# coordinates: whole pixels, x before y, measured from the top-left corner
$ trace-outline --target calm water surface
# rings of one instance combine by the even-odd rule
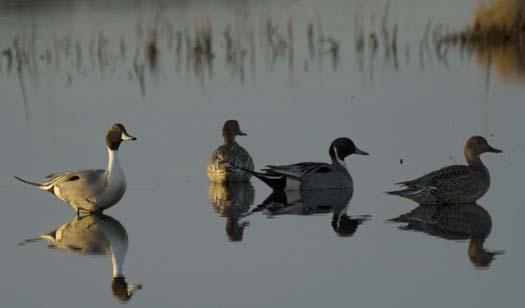
[[[324,1],[178,1],[174,2],[74,1],[0,2],[0,91],[3,95],[0,116],[0,139],[3,145],[0,163],[0,189],[3,212],[0,218],[0,242],[2,246],[0,297],[2,307],[117,307],[126,286],[112,286],[112,274],[118,262],[127,282],[138,288],[128,303],[133,307],[176,305],[180,307],[339,307],[343,305],[370,307],[473,307],[516,307],[522,299],[525,250],[521,236],[525,232],[523,183],[525,74],[519,54],[510,46],[488,52],[452,47],[436,49],[436,38],[447,31],[460,30],[471,23],[478,1],[355,1]],[[328,146],[335,137],[347,136],[372,155],[351,157],[347,162],[355,184],[354,196],[342,195],[304,197],[308,202],[292,208],[265,206],[283,200],[258,181],[232,189],[210,186],[204,168],[211,151],[221,143],[220,129],[225,119],[236,118],[247,135],[238,142],[252,153],[258,169],[267,164],[306,161],[328,161]],[[395,183],[452,163],[464,163],[463,146],[467,137],[480,133],[505,153],[483,155],[492,177],[491,189],[469,213],[483,220],[482,232],[454,237],[400,230],[403,225],[386,221],[417,208],[414,203],[384,194]],[[121,146],[122,163],[128,178],[128,190],[123,200],[108,212],[104,221],[76,221],[71,210],[52,196],[14,181],[13,174],[35,180],[55,171],[105,167],[104,131],[112,122],[123,122],[138,141]],[[53,244],[51,231],[60,228],[69,240]],[[18,247],[18,243],[47,233],[50,241],[30,241]],[[483,253],[505,251],[492,259]]]

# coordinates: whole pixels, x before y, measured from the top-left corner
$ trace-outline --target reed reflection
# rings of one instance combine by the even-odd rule
[[[229,240],[233,242],[243,241],[244,229],[250,224],[242,218],[249,211],[251,206],[254,202],[255,192],[251,183],[247,182],[232,182],[230,183],[211,183],[208,191],[208,195],[211,205],[221,216],[226,218],[225,229],[226,234]]]
[[[475,55],[477,62],[486,68],[486,72],[487,87],[490,80],[490,74],[493,64],[498,76],[505,80],[512,79],[521,81],[525,79],[525,65],[523,60],[525,56],[525,2],[520,0],[493,0],[487,3],[480,3],[475,11],[472,24],[462,31],[444,36],[441,40],[445,43],[459,46],[461,50],[471,50]]]
[[[476,51],[476,59],[479,64],[486,67],[489,73],[492,65],[493,65],[498,76],[505,80],[513,79],[522,81],[525,80],[525,36],[525,2],[520,0],[493,0],[486,4],[480,3],[476,9],[472,28],[466,31],[466,36],[468,43],[472,44]]]
[[[402,230],[408,230],[422,232],[434,236],[448,240],[469,240],[469,244],[467,250],[467,255],[470,262],[478,269],[487,268],[491,265],[496,256],[504,254],[504,250],[490,251],[484,248],[484,242],[491,232],[492,222],[490,214],[482,207],[474,203],[469,204],[447,205],[423,205],[418,207],[412,211],[390,220],[393,222],[408,223],[406,225],[398,227]]]
[[[112,266],[112,275],[111,288],[113,296],[120,302],[126,302],[130,300],[134,294],[136,290],[142,289],[142,285],[128,283],[125,278],[123,268],[128,246],[128,235],[123,225],[115,219],[106,215],[88,215],[79,217],[75,216],[72,220],[60,226],[56,229],[48,233],[40,235],[38,238],[24,241],[19,245],[23,245],[35,241],[44,240],[48,241],[50,248],[72,253],[83,256],[106,255],[111,256]]]
[[[332,35],[322,35],[320,21],[314,33],[313,23],[306,24],[308,50],[295,51],[295,40],[297,30],[293,28],[293,19],[289,16],[282,20],[268,18],[265,24],[257,26],[249,16],[238,16],[236,12],[234,20],[218,30],[212,25],[218,22],[209,16],[201,16],[188,23],[175,26],[169,12],[157,14],[153,21],[132,24],[130,32],[124,34],[116,33],[109,29],[88,34],[87,38],[79,35],[50,33],[46,32],[46,28],[33,24],[30,30],[23,30],[13,35],[12,41],[2,42],[0,49],[0,72],[18,79],[25,106],[28,111],[29,84],[44,78],[63,78],[65,88],[71,87],[93,74],[102,79],[127,77],[129,81],[138,85],[140,93],[144,98],[147,93],[146,83],[158,81],[161,77],[168,80],[173,78],[170,68],[174,67],[174,74],[185,74],[185,78],[194,78],[202,86],[215,77],[216,58],[221,60],[220,73],[229,75],[233,79],[244,83],[246,78],[246,65],[254,78],[257,65],[263,65],[273,72],[278,65],[287,66],[288,78],[293,78],[296,58],[305,56],[317,47],[319,51],[318,61],[327,56],[331,59],[333,70],[338,70],[340,63],[340,41]],[[257,35],[263,32],[267,39],[258,45]],[[305,68],[313,61],[312,57],[305,59]],[[258,54],[266,54],[263,60],[257,58]]]
[[[233,10],[233,20],[218,28],[216,24],[224,24],[212,16],[191,17],[187,23],[181,24],[172,17],[173,11],[160,9],[152,20],[138,23],[132,20],[128,34],[115,33],[110,29],[94,32],[87,38],[68,34],[46,33],[46,28],[35,24],[13,35],[13,40],[3,43],[0,49],[0,71],[17,74],[14,78],[20,79],[20,87],[27,105],[27,79],[32,80],[54,76],[61,71],[66,87],[82,80],[89,74],[98,74],[102,78],[126,76],[131,80],[137,79],[141,94],[145,95],[145,84],[149,77],[161,76],[171,80],[170,68],[174,66],[176,75],[181,73],[181,68],[185,63],[187,77],[194,77],[201,85],[214,78],[216,58],[223,62],[218,73],[229,73],[232,78],[244,83],[247,62],[254,76],[257,65],[264,65],[273,73],[278,65],[286,66],[289,79],[298,73],[295,63],[303,61],[304,74],[310,72],[313,63],[317,62],[318,73],[322,72],[324,59],[330,59],[333,72],[341,69],[341,56],[353,50],[341,50],[345,42],[340,33],[324,33],[320,13],[315,11],[311,20],[297,26],[290,13],[284,17],[268,16],[264,22],[258,23],[248,14]],[[353,30],[354,42],[353,54],[359,71],[372,82],[376,73],[380,73],[387,69],[398,71],[403,68],[398,51],[402,46],[407,67],[411,65],[411,54],[417,54],[421,70],[435,57],[441,65],[449,66],[449,45],[456,44],[463,50],[480,49],[480,62],[485,64],[484,57],[488,48],[503,44],[521,48],[513,48],[518,54],[505,53],[518,60],[522,58],[525,8],[524,1],[508,0],[495,0],[486,5],[480,4],[476,10],[472,23],[466,30],[455,33],[446,33],[447,25],[432,22],[430,18],[421,34],[400,46],[398,21],[390,18],[391,5],[387,3],[382,11],[372,11],[368,20],[363,12],[358,12],[347,26]],[[508,57],[501,57],[502,66],[510,67]],[[145,76],[144,68],[149,67],[148,73],[152,76]],[[523,72],[523,65],[519,64],[518,72]],[[297,47],[304,46],[304,50]]]
[[[214,16],[193,16],[183,23],[173,17],[174,11],[160,9],[153,19],[137,23],[135,19],[129,21],[129,32],[120,34],[102,24],[101,29],[84,35],[54,33],[37,24],[15,33],[12,40],[4,41],[0,49],[0,72],[18,80],[28,123],[30,116],[30,98],[34,87],[29,87],[40,79],[63,79],[64,88],[70,88],[94,75],[102,79],[121,78],[125,76],[144,98],[148,92],[148,83],[174,79],[174,75],[195,80],[203,89],[213,78],[222,81],[228,76],[242,84],[246,83],[246,71],[250,71],[254,81],[259,67],[265,67],[273,74],[281,74],[286,71],[288,79],[292,81],[300,74],[322,74],[325,69],[322,63],[329,61],[333,72],[340,71],[345,58],[353,52],[357,69],[371,82],[386,70],[400,71],[411,64],[410,54],[418,54],[421,69],[433,58],[437,58],[440,64],[449,67],[447,42],[464,41],[461,35],[443,35],[446,25],[432,23],[430,19],[421,35],[403,43],[406,65],[399,60],[398,49],[400,32],[398,22],[390,18],[391,5],[387,3],[382,12],[372,12],[369,20],[362,14],[357,13],[353,21],[348,23],[347,28],[353,29],[354,49],[344,49],[347,37],[341,32],[328,33],[324,31],[320,11],[312,12],[312,18],[301,24],[292,19],[293,12],[282,17],[276,16],[263,17],[263,22],[258,23],[248,13],[234,10],[232,21],[217,20]]]
[[[490,81],[490,73],[493,66],[505,82],[510,78],[520,81],[525,80],[524,50],[525,24],[524,1],[508,0],[494,0],[488,5],[480,5],[474,14],[473,21],[464,31],[447,33],[447,24],[433,23],[430,17],[420,35],[411,35],[407,41],[401,22],[390,17],[391,6],[388,2],[384,8],[366,14],[360,11],[345,26],[349,31],[324,32],[320,11],[312,12],[312,18],[301,23],[293,19],[293,10],[285,16],[266,16],[258,23],[255,17],[235,7],[231,22],[212,16],[189,16],[187,23],[174,18],[175,11],[160,9],[152,20],[137,23],[136,19],[126,20],[130,30],[124,33],[118,33],[104,24],[92,33],[76,34],[55,33],[44,25],[34,24],[23,27],[0,45],[0,72],[17,82],[28,127],[32,117],[30,100],[34,95],[39,81],[59,79],[67,90],[94,77],[106,80],[127,78],[132,87],[136,87],[137,93],[145,99],[150,90],[149,84],[177,79],[195,80],[203,90],[213,79],[223,82],[229,78],[234,82],[247,83],[246,71],[251,73],[252,80],[268,79],[268,70],[274,77],[301,80],[304,74],[323,74],[327,70],[322,63],[331,62],[330,71],[347,74],[353,69],[358,70],[364,81],[373,83],[387,71],[411,70],[416,62],[421,70],[436,68],[429,65],[435,60],[446,68],[459,64],[456,58],[473,57],[482,65],[487,67],[487,89]],[[353,32],[353,49],[344,46],[350,46],[346,32]],[[349,58],[355,58],[354,67],[344,61]],[[453,46],[457,46],[459,53],[450,52]],[[343,63],[349,71],[342,72]],[[261,73],[261,67],[268,69]]]
[[[338,236],[345,237],[353,236],[357,230],[358,226],[370,219],[370,215],[352,216],[348,215],[348,209],[353,193],[352,189],[342,189],[338,190],[312,190],[296,191],[274,192],[261,204],[252,210],[250,214],[257,212],[262,212],[269,218],[286,215],[296,215],[303,216],[332,213],[331,225],[333,230]]]
[[[476,49],[476,59],[479,64],[489,70],[493,67],[495,70],[497,75],[504,80],[508,80],[525,81],[525,45],[521,46],[517,46],[510,44],[484,48],[480,47]]]

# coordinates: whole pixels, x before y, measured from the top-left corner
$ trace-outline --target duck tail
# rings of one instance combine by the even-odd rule
[[[385,192],[386,194],[393,195],[401,196],[405,195],[408,191],[408,189],[401,189],[403,190],[387,191]]]
[[[423,193],[426,189],[425,187],[411,186],[400,190],[391,191],[387,191],[386,193],[391,195],[395,195],[407,198],[411,198],[412,196],[416,196],[419,194]]]
[[[388,219],[387,222],[393,222],[404,223],[408,223],[413,221],[410,216],[411,215],[405,214],[403,214],[399,216],[394,218]]]
[[[14,176],[14,178],[22,182],[33,186],[39,189],[48,191],[53,188],[53,184],[49,182],[39,183],[28,181],[16,176]]]
[[[259,212],[261,212],[265,210],[270,206],[275,203],[286,205],[287,204],[287,198],[286,193],[282,190],[274,190],[271,195],[266,198],[262,203],[258,205],[248,212],[246,216]]]
[[[263,182],[275,191],[283,191],[286,185],[286,178],[285,176],[280,174],[267,172],[267,173],[258,172],[244,168],[232,165],[231,164],[229,168],[234,168],[242,170],[254,176]]]

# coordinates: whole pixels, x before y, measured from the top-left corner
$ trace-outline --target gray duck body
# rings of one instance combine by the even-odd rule
[[[339,189],[353,190],[353,179],[345,166],[335,162],[331,164],[323,163],[306,162],[297,164],[278,166],[268,166],[266,170],[272,173],[281,174],[287,177],[287,185],[285,190],[316,190]]]
[[[348,215],[349,204],[353,195],[353,189],[331,189],[329,190],[312,190],[290,191],[273,191],[270,196],[253,210],[252,213],[261,211],[270,218],[286,215],[294,215],[305,216],[332,213],[331,226],[336,234],[343,237],[352,236],[356,231],[358,226],[369,219],[369,215],[359,216],[352,216]]]
[[[330,145],[329,152],[332,162],[332,164],[316,162],[305,162],[288,165],[270,165],[261,172],[251,172],[251,173],[276,191],[311,190],[344,189],[348,189],[353,190],[353,181],[351,176],[346,167],[344,159],[352,154],[367,155],[369,154],[358,149],[350,138],[341,137],[334,140]]]
[[[39,239],[48,241],[50,247],[59,250],[83,256],[103,255],[107,255],[111,256],[112,266],[112,272],[111,289],[114,297],[121,302],[125,302],[130,300],[136,290],[142,289],[142,285],[138,284],[127,283],[124,276],[124,265],[129,243],[128,235],[124,226],[117,220],[108,215],[94,215],[76,216],[70,221],[58,227],[54,230],[48,233],[40,235]],[[22,245],[36,241],[38,239],[30,239],[18,244]]]
[[[124,172],[120,164],[118,156],[118,151],[121,141],[136,140],[136,138],[129,135],[122,124],[114,124],[108,130],[106,136],[106,142],[108,154],[108,165],[106,170],[98,169],[92,169],[54,173],[47,176],[47,181],[39,183],[32,182],[16,177],[20,181],[34,186],[42,190],[48,191],[65,202],[77,211],[96,212],[100,212],[118,203],[125,193],[127,184]]]
[[[49,180],[47,184],[52,186],[52,193],[75,209],[90,212],[100,212],[119,202],[125,194],[127,184],[123,172],[119,172],[117,181],[107,181],[110,177],[109,171],[100,169],[95,170],[86,170],[71,172],[56,173],[48,176]]]

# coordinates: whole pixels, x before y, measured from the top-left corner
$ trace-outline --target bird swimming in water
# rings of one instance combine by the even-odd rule
[[[234,120],[227,120],[223,126],[222,133],[224,144],[220,146],[214,151],[212,153],[208,161],[207,168],[207,174],[211,182],[216,183],[239,182],[249,181],[251,174],[247,171],[252,171],[254,167],[253,161],[249,153],[235,141],[237,136],[247,136],[244,132],[241,131],[238,121]],[[229,168],[231,165],[241,167],[239,168]]]
[[[499,153],[503,152],[489,145],[486,139],[480,136],[473,136],[468,139],[464,148],[464,153],[467,161],[467,165],[454,165],[445,167],[416,179],[397,183],[406,187],[401,190],[387,192],[388,194],[400,196],[414,201],[422,205],[429,204],[451,204],[474,203],[479,199],[488,191],[490,184],[490,175],[488,170],[480,159],[480,155],[487,152]]]
[[[244,169],[243,170],[251,173],[262,181],[276,191],[338,189],[353,189],[353,181],[346,167],[345,158],[352,154],[367,155],[369,154],[357,148],[352,140],[345,137],[334,139],[329,148],[329,154],[333,163],[309,162],[305,162],[288,165],[284,165],[278,166],[270,165],[261,172],[256,172]]]

